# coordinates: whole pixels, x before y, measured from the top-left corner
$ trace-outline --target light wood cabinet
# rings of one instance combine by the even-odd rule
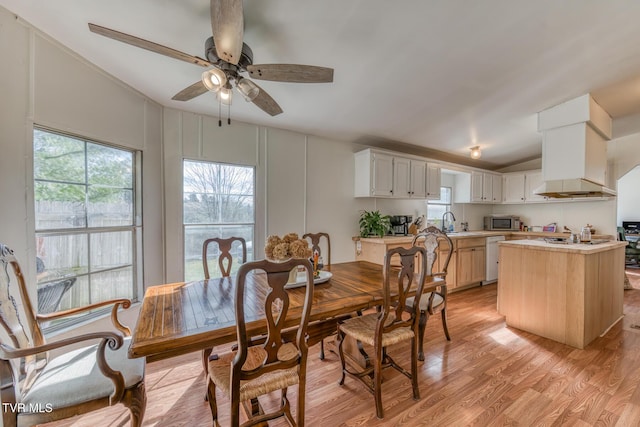
[[[452,238],[453,252],[448,266],[446,279],[449,291],[480,284],[485,278],[485,253],[486,237],[471,237],[469,238]],[[360,238],[356,243],[356,260],[367,261],[383,265],[385,253],[390,249],[398,247],[411,247],[412,237],[403,238],[392,237],[388,238]],[[446,259],[447,244],[441,243],[438,253],[437,264],[433,269],[438,272],[443,270]],[[392,260],[392,264],[399,264],[399,259]]]
[[[485,270],[486,266],[485,259],[485,252],[486,238],[472,238],[468,239],[461,239],[457,241],[456,258],[456,274],[455,287],[461,287],[482,282],[485,278]]]

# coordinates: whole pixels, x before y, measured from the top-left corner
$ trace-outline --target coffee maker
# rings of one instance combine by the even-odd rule
[[[401,235],[405,236],[409,234],[409,227],[413,220],[411,215],[395,215],[390,217],[391,228],[389,234],[394,235]]]

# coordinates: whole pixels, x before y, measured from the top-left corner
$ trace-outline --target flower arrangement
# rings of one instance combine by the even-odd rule
[[[265,254],[268,259],[281,261],[291,258],[310,258],[312,253],[307,240],[303,239],[300,239],[297,233],[288,233],[281,238],[275,235],[272,235],[267,238],[267,242],[265,246]]]

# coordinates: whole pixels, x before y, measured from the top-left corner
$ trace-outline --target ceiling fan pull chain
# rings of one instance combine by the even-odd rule
[[[231,105],[229,102],[228,107],[228,119],[227,121],[229,126],[231,124],[230,115],[230,105]]]
[[[219,127],[223,126],[222,125],[221,116],[221,100],[219,100]]]

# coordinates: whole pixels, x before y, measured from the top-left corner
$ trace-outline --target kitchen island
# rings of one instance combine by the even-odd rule
[[[596,244],[563,244],[551,243],[544,240],[512,240],[499,243],[499,264],[497,309],[505,318],[507,325],[582,349],[597,337],[605,332],[623,316],[624,263],[624,249],[626,242],[612,241]]]

